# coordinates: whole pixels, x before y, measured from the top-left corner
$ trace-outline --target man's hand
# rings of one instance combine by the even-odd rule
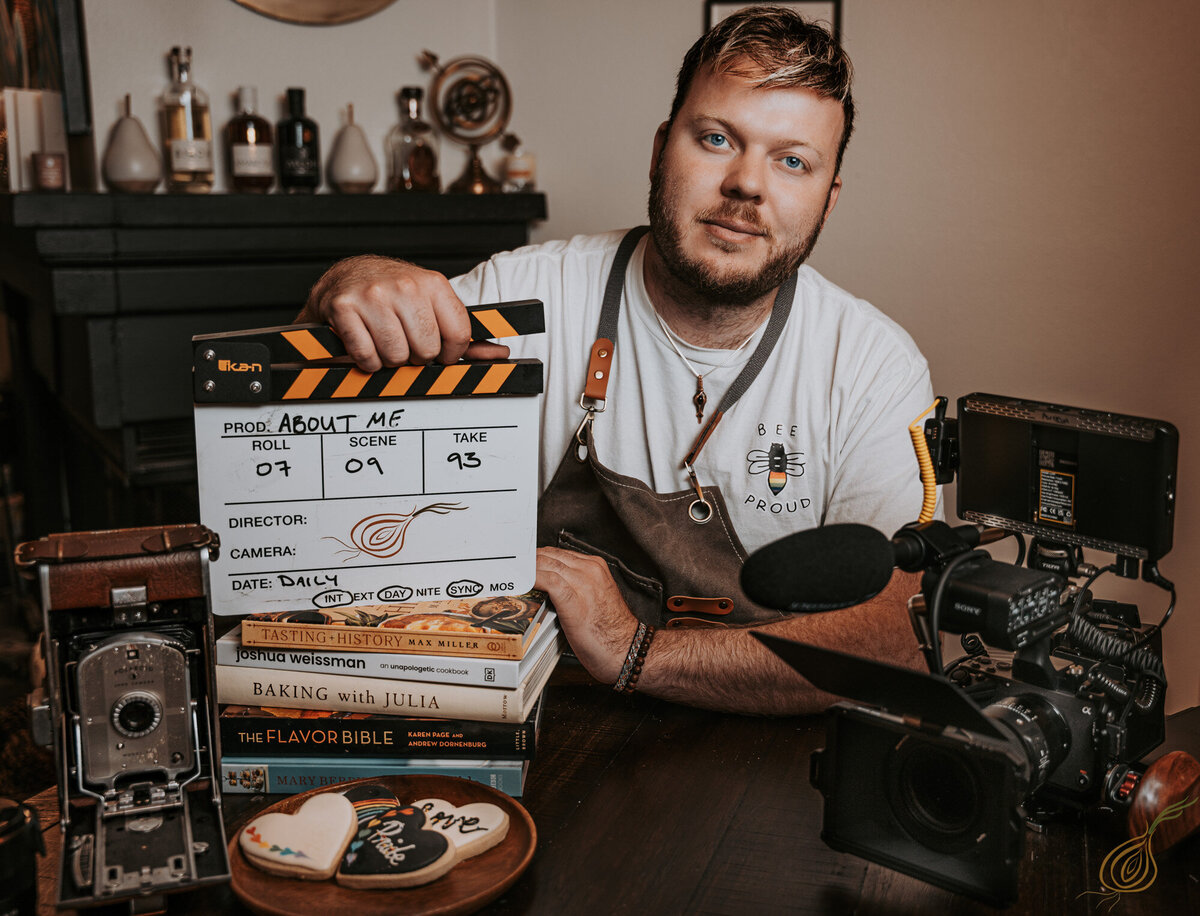
[[[470,343],[470,324],[466,310],[443,274],[390,258],[368,255],[343,260],[332,266],[314,286],[297,322],[329,324],[339,336],[360,370],[371,372],[384,366],[421,365],[435,361],[448,365],[462,358],[485,360],[505,358],[510,351],[506,346],[489,342]]]
[[[535,587],[547,593],[559,616],[559,622],[573,651],[590,674],[603,683],[614,684],[619,676],[629,647],[637,627],[637,621],[622,597],[606,562],[601,558],[552,547],[538,548]]]

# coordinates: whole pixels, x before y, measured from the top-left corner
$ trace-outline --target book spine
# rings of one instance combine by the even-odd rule
[[[512,722],[522,720],[522,692],[499,688],[438,684],[332,674],[216,665],[217,701],[222,704],[329,710],[452,719],[472,719],[489,722]]]
[[[468,657],[404,656],[394,653],[330,651],[324,650],[242,647],[239,635],[231,634],[215,642],[215,664],[263,668],[352,674],[356,676],[379,677],[427,682],[508,688],[517,688],[523,674],[520,661],[481,659]],[[538,655],[545,644],[543,634],[538,633],[526,654]],[[552,638],[558,627],[550,627],[546,634]]]
[[[534,754],[536,735],[535,722],[529,721],[512,725],[461,720],[408,719],[400,717],[389,719],[293,719],[268,716],[223,716],[218,719],[223,753],[229,756],[302,756],[317,753],[334,757],[530,759]]]
[[[240,794],[293,794],[363,778],[397,775],[439,775],[466,778],[492,787],[513,797],[521,797],[528,762],[520,761],[502,761],[480,760],[469,763],[445,760],[437,761],[391,763],[380,761],[359,761],[343,758],[295,760],[265,757],[223,758],[220,765],[222,792]]]
[[[334,625],[284,623],[248,619],[242,621],[242,645],[247,646],[302,649],[404,653],[427,655],[520,660],[523,654],[525,634],[449,634],[442,632]]]

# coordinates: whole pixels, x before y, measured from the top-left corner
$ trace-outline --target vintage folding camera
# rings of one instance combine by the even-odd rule
[[[133,913],[163,906],[162,896],[230,879],[222,818],[219,780],[213,779],[219,754],[214,716],[212,636],[208,603],[208,563],[219,547],[214,533],[200,525],[56,534],[17,547],[17,563],[37,577],[44,621],[45,684],[32,699],[34,738],[53,745],[63,833],[57,897],[61,907],[81,907],[129,900]]]

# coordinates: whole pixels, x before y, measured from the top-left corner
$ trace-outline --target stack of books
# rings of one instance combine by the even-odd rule
[[[361,777],[412,774],[440,774],[470,778],[519,797],[535,747],[541,709],[539,699],[561,653],[558,619],[540,592],[520,596],[251,615],[215,643],[216,681],[220,728],[222,784],[225,792],[295,793]]]

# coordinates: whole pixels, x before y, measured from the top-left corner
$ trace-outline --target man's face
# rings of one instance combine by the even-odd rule
[[[704,68],[697,73],[673,125],[661,127],[655,139],[649,211],[654,244],[671,274],[711,303],[749,304],[772,292],[805,260],[837,198],[841,182],[833,172],[844,119],[841,104],[805,88],[756,88],[750,79]]]

